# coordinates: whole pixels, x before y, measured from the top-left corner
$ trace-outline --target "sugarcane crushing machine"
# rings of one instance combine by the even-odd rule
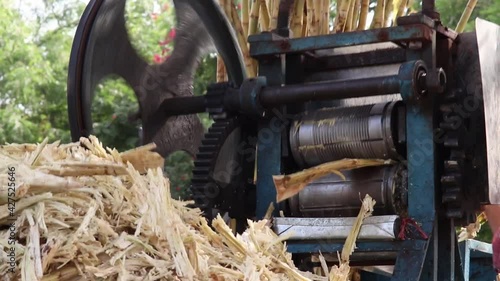
[[[458,244],[455,228],[472,222],[483,204],[500,204],[500,180],[497,174],[500,158],[500,125],[496,113],[500,105],[500,27],[477,18],[475,32],[458,34],[441,23],[433,0],[423,0],[421,12],[398,18],[395,27],[292,39],[289,23],[294,0],[280,0],[278,29],[249,37],[250,54],[258,63],[258,77],[247,78],[240,48],[230,25],[214,0],[174,0],[177,19],[177,34],[172,56],[162,64],[150,65],[139,56],[130,42],[125,25],[125,0],[91,0],[77,29],[70,60],[68,83],[68,106],[72,137],[75,141],[92,133],[91,103],[97,84],[108,75],[120,75],[134,90],[139,101],[144,143],[155,142],[164,157],[177,150],[184,150],[195,156],[191,189],[195,203],[209,218],[218,213],[225,213],[236,222],[236,229],[243,230],[247,218],[263,218],[271,203],[276,207],[273,216],[274,229],[280,234],[291,234],[286,245],[298,263],[307,269],[315,266],[310,254],[339,252],[361,204],[360,198],[369,193],[377,202],[373,217],[366,219],[350,264],[365,269],[363,280],[493,280],[495,274],[491,264],[491,245],[472,240]],[[291,199],[278,204],[272,176],[294,172],[323,163],[344,158],[391,159],[393,164],[346,171],[344,180],[333,174],[315,181]],[[193,96],[193,76],[200,57],[211,50],[211,45],[222,56],[230,81],[209,86],[204,96]],[[205,133],[196,113],[208,112],[215,123]]]

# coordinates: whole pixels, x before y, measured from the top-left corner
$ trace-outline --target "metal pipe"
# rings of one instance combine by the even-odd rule
[[[280,105],[298,103],[312,101],[328,100],[341,99],[382,95],[387,95],[399,93],[400,89],[400,80],[398,75],[350,80],[324,82],[296,85],[289,85],[281,87],[264,88],[260,95],[260,102],[265,107],[271,107]]]

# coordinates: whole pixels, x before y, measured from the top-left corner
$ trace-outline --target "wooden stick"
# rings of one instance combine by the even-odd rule
[[[369,10],[369,0],[362,0],[361,5],[361,7],[359,21],[357,30],[365,30],[366,28],[367,19]]]
[[[477,3],[477,0],[469,0],[464,10],[458,23],[456,28],[456,32],[461,33],[463,32],[470,17]]]
[[[365,159],[345,159],[326,163],[288,175],[281,175],[273,176],[273,180],[277,191],[277,202],[280,202],[296,195],[311,182],[324,176],[333,173],[338,175],[345,179],[345,177],[339,172],[343,170],[348,170],[371,166],[378,166],[392,163],[390,160],[383,160],[377,159],[373,160]]]

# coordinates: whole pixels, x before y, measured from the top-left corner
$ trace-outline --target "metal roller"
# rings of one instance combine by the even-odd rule
[[[335,160],[346,158],[367,158],[400,159],[404,148],[404,137],[405,131],[404,110],[402,102],[391,102],[371,105],[324,109],[306,113],[292,124],[290,131],[290,145],[293,156],[298,165],[302,167],[312,166]]]
[[[341,179],[338,175],[329,175],[315,181],[310,184],[298,194],[289,200],[292,217],[322,217],[355,216],[358,214],[362,199],[367,194],[376,200],[374,215],[399,215],[405,212],[407,205],[407,174],[405,168],[400,164],[395,165],[376,167],[369,167],[343,172],[346,180]]]

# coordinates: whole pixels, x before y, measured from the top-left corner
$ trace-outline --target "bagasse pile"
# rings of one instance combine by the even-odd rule
[[[215,220],[212,230],[197,209],[186,208],[187,203],[170,199],[169,183],[160,168],[150,169],[143,176],[139,172],[162,164],[162,159],[155,153],[149,151],[153,145],[120,154],[116,150],[104,149],[96,138],[80,140],[87,150],[78,143],[64,144],[57,143],[36,145],[30,144],[21,145],[13,144],[0,147],[0,273],[9,272],[8,256],[10,252],[8,224],[15,218],[15,273],[2,274],[1,280],[79,280],[78,276],[85,276],[89,280],[327,280],[327,278],[300,272],[296,269],[280,238],[269,227],[266,221],[250,222],[249,228],[243,235],[234,237],[230,229],[220,217]],[[7,189],[8,167],[15,167],[16,198],[14,218],[9,215]]]

